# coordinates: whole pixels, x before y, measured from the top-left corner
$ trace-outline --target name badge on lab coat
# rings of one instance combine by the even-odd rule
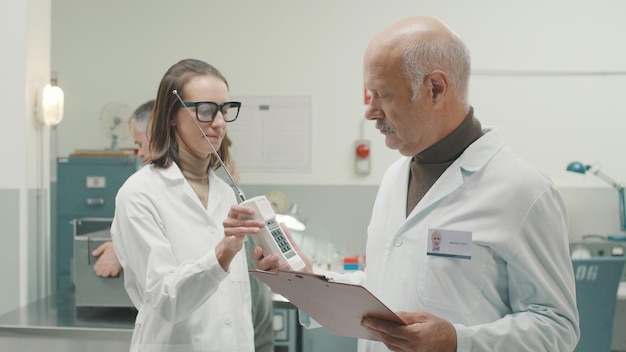
[[[449,257],[465,259],[471,259],[472,249],[472,232],[468,231],[462,231],[442,229],[436,229],[430,228],[428,231],[428,240],[427,255]]]

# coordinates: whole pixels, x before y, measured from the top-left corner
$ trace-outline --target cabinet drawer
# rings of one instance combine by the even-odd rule
[[[57,214],[61,216],[68,215],[76,218],[85,217],[112,217],[114,213],[114,201],[118,190],[130,175],[134,173],[141,164],[135,158],[60,158],[57,165]]]

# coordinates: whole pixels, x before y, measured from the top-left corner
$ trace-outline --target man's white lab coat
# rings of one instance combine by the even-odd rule
[[[425,311],[452,322],[456,329],[458,341],[457,351],[572,351],[578,340],[579,332],[573,271],[569,254],[566,209],[559,193],[548,177],[516,156],[492,130],[472,144],[441,176],[407,218],[406,205],[410,157],[402,157],[387,170],[379,189],[368,229],[366,287],[394,311]],[[472,232],[472,253],[471,260],[427,255],[429,228]],[[360,341],[360,351],[388,351],[381,342]]]

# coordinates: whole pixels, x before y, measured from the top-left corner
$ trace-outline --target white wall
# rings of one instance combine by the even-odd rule
[[[38,123],[35,117],[35,104],[36,98],[50,78],[50,0],[28,0],[15,2],[0,2],[0,43],[3,49],[0,59],[0,76],[2,80],[0,94],[3,107],[4,136],[0,141],[0,148],[3,152],[3,170],[0,179],[0,222],[3,226],[0,238],[0,276],[3,282],[3,291],[0,303],[0,314],[48,294],[46,271],[49,266],[46,249],[48,237],[47,198],[50,182],[48,164],[49,132]]]
[[[592,177],[588,179],[563,171],[568,161],[601,162],[609,176],[626,179],[626,164],[618,162],[623,145],[621,134],[626,107],[622,102],[626,84],[626,46],[621,44],[626,30],[626,2],[620,0],[574,1],[569,0],[509,2],[493,0],[463,1],[368,0],[268,1],[221,1],[189,0],[184,2],[55,0],[52,5],[52,68],[59,70],[59,79],[66,92],[66,119],[59,129],[59,154],[66,155],[76,149],[105,148],[109,143],[97,122],[100,108],[107,102],[123,102],[133,108],[156,94],[157,85],[165,70],[179,59],[196,56],[216,65],[229,79],[234,95],[311,95],[313,104],[312,174],[271,175],[250,173],[242,175],[244,183],[323,184],[378,184],[384,169],[398,154],[385,148],[382,139],[369,123],[365,135],[372,140],[373,173],[368,177],[356,177],[352,171],[352,146],[359,133],[359,124],[364,112],[362,93],[362,54],[369,40],[375,32],[403,17],[415,14],[429,14],[442,18],[465,39],[472,52],[474,72],[470,98],[483,124],[497,125],[520,154],[544,169],[561,185],[603,185]],[[575,73],[567,76],[546,76],[486,75],[494,69],[500,72],[539,71]],[[611,71],[620,74],[584,74]]]

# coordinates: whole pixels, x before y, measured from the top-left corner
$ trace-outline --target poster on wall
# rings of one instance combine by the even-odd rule
[[[252,172],[273,172],[280,171],[307,172],[311,170],[311,98],[306,96],[289,96],[285,97],[271,96],[238,96],[231,99],[243,103],[236,121],[228,125],[228,133],[233,143],[231,148],[240,170]]]

